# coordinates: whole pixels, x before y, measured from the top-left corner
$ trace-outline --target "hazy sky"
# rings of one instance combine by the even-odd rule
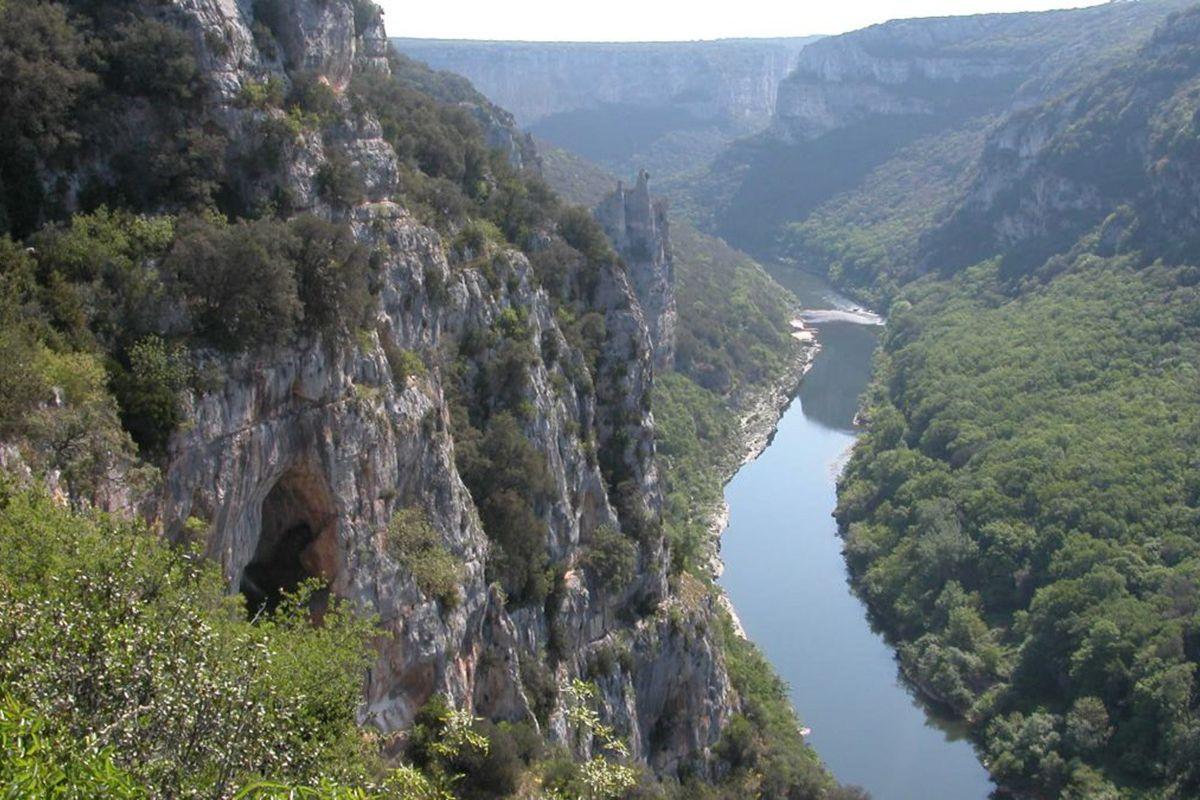
[[[390,36],[445,38],[604,41],[688,40],[746,36],[785,36],[838,33],[897,18],[1075,7],[1098,4],[1095,0],[549,0],[378,0],[386,12],[386,26]]]

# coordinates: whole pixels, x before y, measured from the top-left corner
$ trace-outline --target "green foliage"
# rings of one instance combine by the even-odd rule
[[[669,373],[656,377],[653,402],[658,452],[663,464],[667,488],[664,516],[670,538],[674,572],[692,570],[705,571],[711,536],[708,511],[720,503],[724,476],[721,452],[733,453],[737,446],[738,427],[736,418],[719,396],[707,391],[679,373]]]
[[[354,723],[371,626],[335,604],[318,628],[309,623],[303,596],[290,599],[274,617],[253,626],[225,595],[217,567],[199,557],[171,549],[144,532],[100,516],[73,516],[39,495],[5,493],[0,502],[0,597],[4,622],[0,627],[0,675],[11,703],[44,710],[46,730],[78,744],[52,754],[59,767],[81,772],[72,781],[102,778],[118,789],[123,782],[106,767],[110,761],[153,796],[220,796],[259,778],[307,782],[318,777],[363,782],[372,763]]]
[[[583,567],[596,577],[602,586],[609,592],[620,593],[633,579],[637,565],[637,547],[634,541],[624,534],[610,526],[605,525],[597,528],[593,533],[582,560]]]
[[[185,298],[198,335],[207,342],[230,351],[280,344],[298,331],[353,331],[365,323],[374,301],[368,290],[369,258],[345,226],[304,215],[287,222],[265,219],[227,224],[208,218],[183,219],[164,267]]]
[[[505,245],[504,233],[491,221],[474,219],[469,221],[463,226],[455,240],[455,246],[458,250],[470,253],[477,257],[487,255],[490,248]]]
[[[464,577],[464,565],[444,544],[441,536],[423,511],[417,508],[406,508],[395,513],[388,527],[385,540],[387,553],[404,569],[410,573],[422,593],[437,600],[448,610],[456,608],[461,600],[460,587]]]
[[[0,301],[0,342],[9,364],[0,374],[0,431],[11,442],[20,445],[24,459],[39,474],[55,472],[75,500],[103,505],[111,477],[123,473],[131,489],[139,490],[152,476],[147,472],[135,470],[135,447],[121,426],[117,406],[106,387],[108,377],[101,360],[91,353],[52,349],[44,341],[49,337],[31,309],[14,308],[20,296],[7,294]]]
[[[553,230],[558,212],[558,201],[536,174],[522,172],[512,166],[506,153],[489,149],[481,126],[511,125],[511,118],[488,102],[461,77],[432,71],[424,65],[392,52],[390,74],[360,70],[353,78],[349,93],[353,105],[370,110],[380,120],[384,136],[404,164],[401,183],[406,202],[427,223],[452,236],[473,219],[490,221],[509,243],[532,251],[534,233]],[[478,229],[465,235],[476,245],[493,237],[491,229]],[[470,247],[477,256],[481,248]]]
[[[679,317],[675,368],[704,389],[724,396],[741,388],[761,384],[777,378],[783,370],[794,343],[787,333],[794,300],[757,263],[715,238],[703,235],[687,224],[672,224],[677,304]]]
[[[94,337],[105,350],[118,353],[147,335],[162,332],[162,319],[170,302],[169,291],[157,264],[167,253],[176,234],[176,220],[170,216],[150,217],[119,210],[111,211],[103,206],[90,214],[73,216],[67,224],[44,227],[32,238],[39,282],[43,287],[39,300],[50,323],[74,346],[87,346]]]
[[[135,343],[128,352],[128,367],[117,369],[113,382],[113,391],[121,408],[122,422],[134,440],[144,452],[157,454],[164,451],[169,437],[182,420],[181,394],[189,384],[193,370],[185,349],[177,343],[170,347],[159,337],[151,335]]]
[[[424,362],[418,354],[413,351],[398,347],[391,338],[385,335],[381,337],[384,350],[392,375],[392,379],[397,389],[403,389],[409,376],[423,376],[427,370]]]
[[[558,230],[566,243],[580,253],[592,264],[600,263],[614,258],[611,246],[602,228],[589,210],[581,207],[568,207],[563,210],[558,221]]]
[[[338,98],[327,78],[315,72],[301,72],[292,74],[292,84],[284,103],[290,108],[294,108],[322,123],[331,120],[338,111]]]
[[[375,301],[369,289],[372,266],[348,227],[303,215],[286,223],[268,219],[230,225],[216,217],[149,217],[100,207],[95,213],[71,217],[69,224],[44,227],[31,240],[34,246],[27,252],[9,240],[0,240],[0,277],[7,289],[0,311],[0,335],[14,359],[0,384],[0,427],[22,434],[38,455],[35,460],[81,480],[76,486],[86,495],[98,488],[107,474],[128,459],[125,445],[99,364],[107,364],[108,382],[120,408],[120,420],[146,455],[161,456],[170,435],[181,422],[181,395],[192,381],[191,346],[213,344],[232,351],[281,342],[298,332],[348,333],[368,323]],[[67,404],[46,405],[57,388]]]
[[[272,76],[263,81],[247,80],[243,82],[239,95],[239,101],[248,107],[263,110],[281,107],[285,101],[282,82]]]
[[[1187,795],[1196,786],[1185,745],[1195,728],[1191,620],[1197,573],[1200,467],[1193,456],[1200,431],[1195,395],[1200,365],[1200,302],[1193,268],[1141,267],[1132,259],[1082,255],[1058,264],[1053,277],[1011,296],[995,262],[969,269],[952,280],[921,280],[910,285],[895,305],[869,407],[870,429],[855,452],[840,486],[838,514],[856,584],[879,617],[903,640],[902,662],[924,688],[968,716],[986,736],[993,773],[1011,785],[1064,796],[1105,781],[1158,783]]]
[[[0,703],[0,783],[5,798],[60,798],[64,800],[90,800],[94,798],[110,798],[114,800],[134,800],[148,796],[125,772],[115,766],[111,748],[86,748],[59,731],[28,707],[6,697]]]
[[[104,77],[109,85],[119,86],[122,92],[129,95],[140,95],[165,103],[182,104],[192,99],[200,90],[201,77],[192,53],[191,43],[186,34],[175,27],[155,19],[139,18],[116,27],[115,36],[108,48],[108,70]]]
[[[152,211],[210,206],[226,184],[225,164],[226,134],[202,123],[205,87],[197,67],[195,44],[168,16],[151,19],[127,4],[24,2],[5,5],[0,22],[0,99],[7,110],[0,135],[0,211],[0,229],[23,237],[78,203],[88,210],[104,203]],[[46,168],[63,174],[61,182],[43,182]]]
[[[232,350],[282,343],[293,330],[302,310],[297,292],[296,277],[289,262],[289,251],[295,246],[284,225],[270,220],[262,220],[225,225],[199,219],[186,219],[180,221],[178,237],[164,267],[178,282],[189,301],[189,308],[199,334],[223,349]]]
[[[356,330],[368,323],[376,303],[370,291],[371,267],[366,248],[358,243],[348,226],[327,221],[312,215],[303,215],[289,221],[288,227],[295,240],[291,253],[299,301],[303,309],[304,328],[328,332]]]
[[[542,602],[550,589],[547,547],[549,536],[547,524],[534,510],[546,502],[554,486],[543,455],[534,448],[511,414],[502,412],[491,418],[484,433],[473,429],[464,420],[456,423],[456,462],[478,508],[486,533],[495,546],[488,560],[488,575],[500,582],[512,604],[521,605]]]
[[[495,723],[473,718],[463,711],[453,709],[444,696],[434,695],[418,712],[408,738],[408,755],[432,782],[453,789],[447,796],[464,800],[496,800],[516,796],[530,768],[542,753],[542,738],[535,728],[525,723]]]
[[[359,170],[341,150],[330,149],[326,151],[326,158],[318,170],[315,183],[319,196],[326,202],[335,208],[342,209],[351,207],[362,201],[365,195],[364,183]]]
[[[884,309],[896,291],[896,286],[916,270],[920,237],[961,195],[973,162],[983,148],[984,135],[992,119],[988,118],[964,124],[961,128],[925,137],[899,150],[894,156],[865,176],[854,190],[834,196],[801,221],[789,224],[780,245],[788,257],[803,265],[822,265],[832,282]]]
[[[6,110],[0,119],[0,234],[12,232],[21,237],[34,230],[41,220],[45,200],[37,170],[40,163],[59,163],[79,145],[81,136],[72,119],[79,103],[99,86],[99,77],[85,66],[90,54],[86,38],[69,20],[65,8],[59,4],[17,2],[0,5],[0,106]]]
[[[637,772],[624,762],[629,758],[628,746],[611,727],[603,723],[594,708],[596,689],[594,685],[575,679],[565,686],[561,692],[567,725],[574,742],[595,746],[597,753],[581,765],[573,765],[557,774],[550,773],[544,783],[550,800],[566,800],[571,797],[586,800],[619,800],[637,784]]]

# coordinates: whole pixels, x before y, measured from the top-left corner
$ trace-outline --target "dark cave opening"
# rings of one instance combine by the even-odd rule
[[[244,595],[249,618],[253,619],[276,610],[286,594],[296,591],[306,580],[317,579],[324,585],[309,598],[309,613],[315,624],[320,622],[328,603],[330,588],[336,573],[336,553],[334,515],[331,495],[322,479],[314,472],[298,468],[285,473],[274,486],[263,501],[260,534],[253,557],[243,570],[238,589]]]
[[[246,599],[248,612],[252,618],[262,612],[273,612],[282,600],[285,593],[294,592],[306,579],[318,577],[307,569],[301,554],[315,540],[315,534],[308,524],[302,523],[286,530],[270,553],[256,554],[255,560],[248,564],[243,573],[240,589]]]

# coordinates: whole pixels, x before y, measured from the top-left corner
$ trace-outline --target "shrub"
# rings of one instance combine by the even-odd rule
[[[337,95],[324,77],[314,72],[307,72],[294,75],[292,86],[285,101],[289,107],[297,107],[306,114],[312,115],[323,122],[336,114],[338,110]]]
[[[106,80],[127,94],[142,95],[166,102],[179,104],[189,100],[199,92],[202,85],[199,71],[194,58],[192,43],[185,34],[176,27],[148,18],[140,18],[117,28],[116,35],[107,46],[108,69]]]
[[[269,220],[224,225],[197,219],[181,221],[179,235],[167,260],[167,269],[179,282],[189,303],[198,333],[208,341],[226,350],[236,350],[282,342],[292,334],[301,312],[295,276],[288,257],[295,243],[284,224]]]
[[[299,299],[303,308],[305,328],[312,330],[329,331],[339,327],[344,330],[355,330],[367,324],[375,304],[368,287],[370,264],[366,249],[356,241],[348,226],[326,221],[312,215],[304,215],[289,221],[289,230],[296,239],[292,249]]]
[[[32,709],[10,698],[0,698],[0,781],[9,797],[53,797],[65,800],[84,800],[101,797],[111,800],[133,800],[146,797],[147,793],[126,773],[115,765],[113,749],[82,746]]]
[[[168,216],[142,216],[123,211],[111,211],[102,206],[91,214],[73,216],[67,224],[43,228],[33,239],[40,274],[48,277],[42,299],[54,323],[76,346],[88,346],[93,336],[107,349],[116,352],[160,328],[170,302],[168,290],[155,262],[169,251],[175,232],[175,218]]]
[[[616,258],[601,226],[587,209],[580,207],[567,207],[561,212],[558,222],[558,231],[568,245],[583,254],[590,265],[610,262]]]
[[[624,589],[633,579],[637,564],[637,549],[635,544],[624,534],[608,525],[602,525],[594,531],[582,560],[583,567],[595,577],[606,590],[616,593]]]
[[[445,547],[440,536],[424,512],[416,508],[406,508],[395,513],[388,527],[386,537],[386,548],[388,555],[410,573],[422,593],[429,597],[437,599],[447,609],[456,608],[460,601],[460,585],[464,576],[464,567],[460,560]]]
[[[474,429],[456,428],[456,459],[461,473],[479,510],[486,534],[497,545],[489,555],[488,571],[491,579],[499,580],[511,603],[518,605],[542,602],[549,591],[547,542],[549,535],[547,524],[535,512],[536,506],[547,501],[554,487],[544,458],[524,435],[514,417],[508,411],[495,414],[483,435]]]
[[[326,159],[319,168],[316,177],[316,188],[321,198],[335,208],[348,208],[358,204],[363,200],[365,193],[364,181],[358,167],[340,150],[332,149],[326,151]]]
[[[455,248],[467,255],[475,257],[486,255],[489,249],[496,246],[502,246],[505,242],[503,233],[489,220],[471,219],[461,230],[455,240]]]
[[[100,85],[98,77],[84,66],[90,56],[87,38],[70,23],[65,7],[56,3],[7,3],[0,4],[0,107],[5,110],[0,116],[0,193],[6,214],[0,221],[0,234],[10,232],[21,238],[34,230],[42,219],[44,195],[38,170],[39,162],[63,158],[81,139],[75,105]]]
[[[194,555],[170,549],[158,539],[129,525],[98,516],[72,515],[41,495],[0,491],[0,677],[10,700],[45,714],[45,722],[98,766],[106,754],[153,797],[224,797],[258,778],[313,783],[324,776],[364,781],[370,761],[354,722],[362,671],[367,666],[370,625],[334,606],[318,628],[310,624],[301,597],[284,604],[275,616],[253,626],[226,596],[217,566]]]
[[[283,85],[279,79],[272,76],[263,81],[246,80],[242,85],[238,98],[239,102],[248,107],[261,110],[280,107],[284,101]]]
[[[159,336],[148,336],[137,343],[128,352],[128,367],[116,366],[112,385],[121,409],[122,422],[134,440],[144,452],[157,454],[164,451],[170,435],[182,420],[181,394],[189,382],[192,374],[192,368],[185,349],[177,343],[170,347]]]
[[[420,376],[425,374],[427,368],[419,355],[414,351],[399,347],[385,331],[381,331],[380,335],[385,355],[391,371],[393,383],[398,390],[402,390],[409,376]]]

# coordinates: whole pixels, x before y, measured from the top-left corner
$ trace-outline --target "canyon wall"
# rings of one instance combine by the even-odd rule
[[[518,123],[540,138],[603,164],[620,174],[632,173],[643,166],[662,176],[701,166],[725,144],[740,136],[760,130],[771,120],[778,84],[790,72],[801,49],[817,37],[653,43],[554,43],[392,39],[399,51],[433,67],[465,75],[492,101],[512,111]]]
[[[658,342],[665,345],[672,288],[668,266],[643,309],[636,281],[616,259],[587,260],[548,230],[530,232],[528,254],[500,241],[464,246],[439,210],[406,208],[403,180],[414,180],[414,163],[394,150],[373,111],[349,100],[356,77],[387,74],[399,63],[388,56],[380,17],[347,0],[277,0],[265,22],[245,2],[190,0],[170,6],[145,3],[144,16],[183,34],[194,50],[199,79],[189,108],[204,131],[221,133],[229,147],[214,158],[232,169],[243,205],[285,217],[307,214],[342,225],[370,258],[371,319],[237,351],[198,347],[188,354],[200,379],[185,391],[183,419],[158,462],[163,478],[151,497],[132,499],[168,539],[197,545],[221,566],[230,593],[267,598],[297,576],[320,579],[331,593],[379,620],[378,656],[365,677],[361,719],[388,732],[404,729],[435,693],[483,718],[532,721],[551,740],[573,745],[556,689],[575,677],[596,683],[600,717],[629,742],[632,756],[661,772],[718,770],[711,750],[740,704],[725,668],[713,600],[672,592],[650,398]],[[464,406],[492,418],[487,434],[533,466],[518,478],[537,483],[525,530],[545,530],[531,557],[536,580],[549,584],[535,600],[507,595],[492,570],[502,549],[463,477],[464,451],[478,453],[484,435],[454,414]],[[452,592],[430,593],[393,544],[395,526],[407,513],[419,516],[462,572]],[[536,155],[509,115],[459,83],[457,99],[518,169],[536,167]],[[597,333],[586,349],[536,275],[531,259],[561,275]],[[68,212],[84,205],[76,189],[106,170],[102,155],[45,177]],[[271,94],[292,97],[300,88],[318,96],[322,110],[296,121]],[[353,193],[330,192],[331,176],[350,171],[356,178]],[[145,128],[145,110],[130,106],[118,130]],[[607,572],[596,564],[610,554],[627,555],[628,568]],[[666,245],[660,240],[655,263],[664,264]]]

